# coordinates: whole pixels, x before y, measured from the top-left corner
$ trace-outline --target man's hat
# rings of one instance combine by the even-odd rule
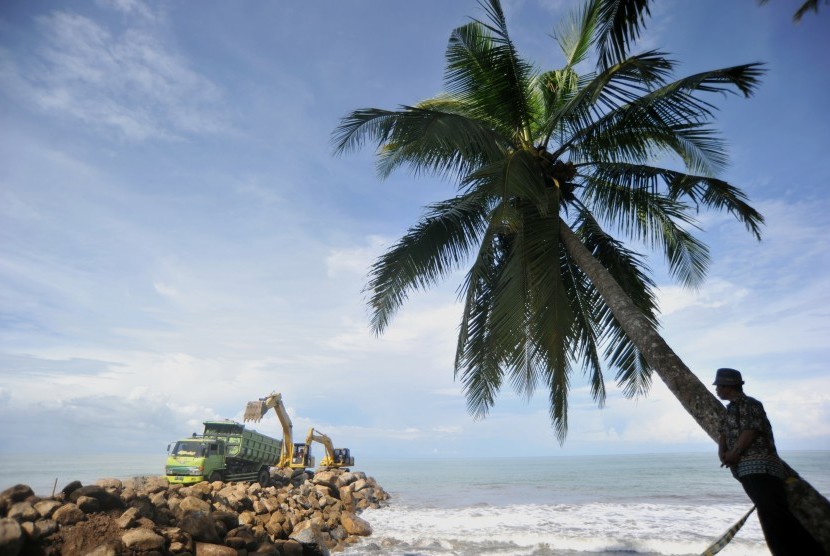
[[[721,368],[717,370],[714,385],[735,386],[744,384],[742,377],[740,372],[734,369],[728,368]]]

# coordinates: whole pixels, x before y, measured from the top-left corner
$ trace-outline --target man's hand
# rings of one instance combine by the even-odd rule
[[[721,467],[731,467],[735,465],[739,462],[740,458],[740,454],[734,450],[730,450],[719,454],[721,463]]]

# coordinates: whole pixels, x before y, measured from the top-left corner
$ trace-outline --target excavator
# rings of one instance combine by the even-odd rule
[[[354,465],[354,458],[350,454],[349,448],[334,448],[331,440],[328,436],[312,427],[309,430],[306,441],[307,446],[311,446],[313,440],[324,445],[326,453],[320,463],[320,468],[345,468]]]
[[[314,467],[316,461],[311,453],[310,439],[305,444],[293,442],[293,426],[282,401],[281,393],[273,392],[269,396],[247,403],[243,419],[247,421],[259,422],[269,409],[273,408],[281,424],[283,431],[283,439],[280,457],[276,467],[287,469],[298,469],[303,470]]]

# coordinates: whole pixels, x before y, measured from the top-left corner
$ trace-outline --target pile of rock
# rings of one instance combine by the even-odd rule
[[[389,497],[374,479],[361,472],[327,470],[313,474],[301,473],[291,476],[275,475],[273,485],[264,487],[256,483],[201,482],[191,486],[169,485],[164,477],[127,480],[105,479],[87,487],[76,481],[68,485],[55,497],[38,498],[27,485],[18,485],[0,493],[0,554],[14,556],[71,554],[101,556],[128,554],[153,555],[242,556],[250,554],[279,556],[326,555],[371,534],[371,526],[357,515],[362,509],[380,507]]]

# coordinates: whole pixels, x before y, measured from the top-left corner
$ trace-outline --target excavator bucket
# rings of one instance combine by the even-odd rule
[[[259,422],[268,410],[265,401],[261,400],[248,402],[246,408],[243,419],[245,422],[250,421]]]

